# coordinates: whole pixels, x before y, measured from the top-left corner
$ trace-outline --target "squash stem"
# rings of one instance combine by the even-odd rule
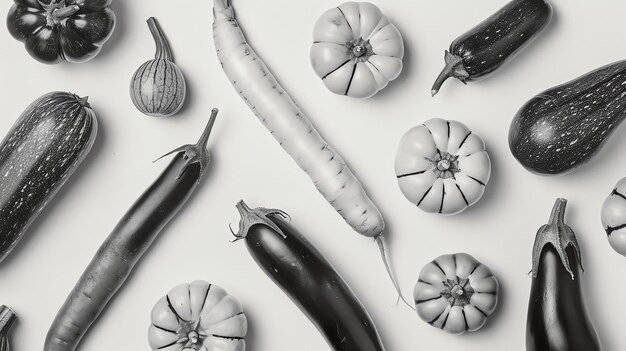
[[[155,59],[162,59],[173,62],[173,56],[170,45],[165,36],[156,18],[150,17],[147,21],[149,29],[154,39],[156,47]]]
[[[16,321],[17,317],[13,310],[12,311],[9,307],[2,305],[4,306],[0,306],[0,333],[8,331],[11,327],[14,322]]]
[[[391,268],[389,261],[387,257],[386,250],[383,239],[382,234],[378,234],[378,235],[374,237],[375,240],[378,245],[379,249],[384,265],[389,277],[391,280],[398,295],[396,304],[401,300],[410,308],[415,311],[415,309],[404,297],[402,293],[399,285]]]
[[[61,8],[56,9],[52,12],[51,16],[52,16],[54,20],[58,21],[62,21],[62,20],[71,16],[80,10],[80,7],[77,5],[71,5],[73,6],[69,6]]]

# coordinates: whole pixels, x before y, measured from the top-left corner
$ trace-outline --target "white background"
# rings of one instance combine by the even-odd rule
[[[233,90],[217,62],[211,35],[212,14],[210,1],[116,0],[113,5],[118,21],[114,35],[99,56],[87,64],[46,66],[30,58],[22,46],[0,25],[0,102],[3,110],[0,127],[3,135],[29,103],[46,92],[62,90],[88,96],[99,119],[99,135],[92,153],[28,232],[21,244],[0,266],[0,302],[12,306],[20,315],[12,337],[16,350],[38,350],[59,307],[98,248],[127,209],[168,164],[150,162],[168,150],[197,139],[214,105],[222,109],[210,144],[213,160],[206,178],[184,210],[166,228],[80,346],[83,351],[146,350],[150,310],[159,297],[176,284],[201,278],[222,286],[242,301],[249,320],[248,349],[254,351],[316,351],[330,349],[311,323],[253,262],[243,243],[230,243],[229,223],[238,223],[235,202],[243,197],[250,205],[282,208],[293,216],[293,223],[323,252],[354,290],[372,316],[388,351],[423,350],[523,350],[531,264],[531,249],[537,228],[546,222],[555,197],[569,198],[567,218],[581,242],[585,267],[584,284],[588,310],[606,351],[622,351],[626,341],[625,259],[611,250],[599,220],[601,204],[616,181],[626,174],[624,128],[617,129],[602,151],[590,162],[572,174],[559,177],[539,177],[524,170],[510,154],[507,141],[508,127],[517,109],[534,94],[625,56],[623,19],[626,3],[612,0],[554,0],[555,17],[547,30],[526,50],[487,79],[466,86],[450,79],[435,99],[430,97],[430,87],[443,65],[443,53],[453,39],[503,6],[504,0],[458,1],[379,0],[375,1],[403,33],[406,49],[405,68],[400,78],[375,97],[365,101],[332,95],[315,75],[308,60],[314,20],[338,1],[234,0],[237,15],[253,46],[329,141],[344,155],[384,214],[391,258],[404,292],[409,297],[421,267],[440,254],[468,252],[493,269],[502,286],[500,306],[482,330],[471,335],[451,336],[422,322],[414,312],[402,306],[393,306],[396,296],[381,264],[375,244],[352,231],[316,191],[307,177],[282,150]],[[461,120],[485,139],[493,163],[492,178],[480,203],[454,218],[424,214],[401,195],[395,180],[393,162],[399,137],[408,129],[433,117]],[[186,76],[189,93],[185,107],[176,117],[159,119],[142,116],[131,103],[127,85],[136,68],[155,53],[145,19],[156,16],[170,40],[177,63]],[[4,16],[10,5],[4,1],[0,12]]]

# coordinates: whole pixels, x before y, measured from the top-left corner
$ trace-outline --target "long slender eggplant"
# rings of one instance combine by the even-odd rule
[[[582,266],[580,249],[575,234],[571,228],[565,224],[564,217],[567,201],[563,199],[557,199],[548,223],[540,228],[536,236],[533,251],[533,261],[532,282],[528,312],[526,335],[526,351],[602,351],[597,335],[587,314],[582,294],[581,280],[582,276]]]
[[[44,347],[45,351],[74,351],[82,338],[129,276],[134,267],[156,238],[159,233],[184,205],[194,191],[210,160],[206,145],[217,114],[215,108],[208,124],[197,144],[182,146],[167,154],[177,153],[164,171],[133,205],[101,246],[59,311],[48,333]]]
[[[251,209],[241,200],[237,205],[241,218],[239,225],[239,232],[235,235],[237,239],[245,239],[247,249],[261,268],[291,299],[317,327],[334,351],[384,351],[383,346],[375,326],[367,312],[349,287],[331,265],[316,248],[307,241],[305,237],[285,220],[288,216],[283,211],[263,208]]]
[[[61,188],[88,154],[95,140],[97,132],[97,122],[96,117],[87,100],[70,93],[60,92],[52,92],[41,97],[32,103],[21,115],[0,145],[0,262],[7,257],[45,206]]]
[[[464,83],[478,79],[494,71],[516,54],[541,32],[551,20],[554,11],[548,0],[511,0],[508,4],[488,18],[453,41],[450,46],[449,51],[445,52],[445,66],[433,85],[431,92],[433,96],[439,91],[444,81],[451,77],[457,78]]]
[[[546,175],[567,173],[588,161],[599,151],[616,126],[624,120],[626,107],[626,60],[607,65],[568,82],[545,91],[535,96],[518,111],[511,124],[509,134],[509,144],[512,154],[524,167],[532,172]]]

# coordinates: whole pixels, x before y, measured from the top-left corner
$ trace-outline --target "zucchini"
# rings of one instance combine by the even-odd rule
[[[95,114],[85,98],[81,98],[74,94],[62,92],[52,92],[41,97],[32,103],[21,115],[0,145],[0,219],[0,262],[6,258],[44,207],[54,196],[83,160],[91,149],[97,134],[97,122]]]

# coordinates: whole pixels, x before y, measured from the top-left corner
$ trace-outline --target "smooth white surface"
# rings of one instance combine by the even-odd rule
[[[3,109],[0,130],[3,135],[29,103],[48,91],[63,90],[89,96],[100,122],[98,140],[92,154],[40,217],[11,257],[0,265],[0,302],[16,309],[20,318],[12,336],[16,350],[40,350],[55,314],[91,258],[123,214],[168,163],[150,161],[176,146],[196,140],[214,105],[222,109],[210,144],[213,157],[211,168],[191,202],[164,231],[82,343],[81,351],[146,350],[150,308],[172,286],[201,278],[220,285],[241,300],[250,322],[248,349],[253,351],[328,350],[328,346],[302,313],[258,268],[241,242],[232,244],[228,224],[239,221],[234,202],[244,197],[250,205],[282,208],[293,216],[293,222],[322,251],[353,288],[374,319],[388,351],[423,350],[468,350],[483,351],[524,350],[525,321],[530,284],[531,250],[536,230],[546,222],[556,196],[570,199],[566,217],[581,242],[585,267],[584,286],[589,311],[606,351],[620,351],[626,343],[626,302],[625,259],[610,248],[600,222],[600,206],[617,180],[626,175],[624,127],[619,128],[600,153],[588,165],[565,177],[539,177],[524,170],[509,153],[507,138],[509,123],[520,106],[537,92],[626,56],[621,40],[626,3],[612,0],[554,0],[555,19],[541,37],[511,62],[486,79],[466,86],[450,79],[435,99],[430,97],[430,87],[443,65],[443,53],[453,39],[507,3],[503,0],[375,1],[404,34],[406,48],[405,69],[400,78],[372,99],[363,101],[332,95],[314,73],[308,59],[314,20],[338,1],[233,0],[238,17],[250,41],[283,85],[310,116],[323,134],[342,153],[385,215],[391,257],[405,295],[410,296],[421,266],[443,253],[468,252],[490,267],[500,280],[502,290],[499,308],[481,331],[460,337],[450,336],[420,321],[415,312],[394,304],[395,296],[373,242],[354,233],[329,206],[238,97],[219,67],[211,39],[211,1],[115,0],[118,28],[99,57],[86,64],[45,66],[30,58],[22,46],[0,25],[0,102]],[[425,214],[405,199],[397,186],[393,166],[397,143],[406,129],[434,117],[458,119],[483,136],[492,159],[492,177],[482,201],[454,218]],[[143,116],[133,106],[128,93],[128,83],[135,69],[155,53],[145,19],[156,16],[170,40],[176,61],[188,80],[188,101],[177,117],[158,119]],[[5,16],[10,4],[4,1],[0,13]]]

